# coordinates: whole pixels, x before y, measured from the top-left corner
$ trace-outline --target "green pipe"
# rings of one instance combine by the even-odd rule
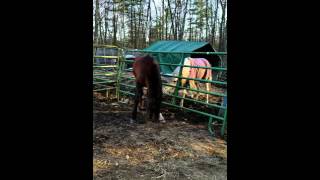
[[[95,80],[101,81],[110,80],[115,80],[115,78],[111,76],[96,76],[92,78]]]
[[[123,68],[123,67],[125,63],[124,63],[120,60],[124,60],[124,54],[123,49],[120,49],[121,56],[120,57],[117,62],[118,68],[119,66],[117,73],[117,85],[116,94],[118,102],[120,99],[120,87],[119,82],[120,84],[120,78]],[[119,54],[119,51],[118,52]]]
[[[209,131],[211,135],[214,135],[215,134],[213,128],[212,130],[212,126],[213,118],[211,117],[209,117],[208,128]]]
[[[225,128],[226,128],[227,120],[227,107],[224,113],[224,119],[221,131],[221,136],[225,135],[224,134]]]
[[[103,84],[108,83],[107,81],[103,81],[101,82],[93,82],[93,85],[99,84]]]
[[[214,115],[199,111],[184,107],[179,107],[181,106],[170,104],[172,103],[162,102],[162,104],[172,106],[177,108],[181,108],[191,112],[193,112],[206,116],[210,117],[220,120],[224,121],[222,120],[225,120],[221,117]]]
[[[121,80],[122,79],[135,80],[135,78],[129,77],[121,76]]]
[[[129,72],[133,72],[133,70],[124,69],[124,71]]]
[[[137,86],[133,85],[130,85],[122,83],[119,83],[119,85],[127,86],[128,87],[135,88]]]
[[[119,92],[126,94],[128,94],[134,96],[136,94],[125,91],[119,90]]]
[[[133,63],[135,61],[133,60],[122,60],[120,61],[127,62]]]
[[[110,88],[105,88],[101,89],[93,90],[95,92],[99,91],[110,90]],[[114,89],[116,88],[111,88]]]
[[[110,72],[95,72],[94,71],[93,76],[99,76],[104,77],[110,75],[115,75],[118,73]]]
[[[196,100],[188,98],[184,98],[180,96],[176,96],[169,94],[164,94],[171,97],[176,97],[180,99],[183,99],[194,102],[199,103],[206,105],[212,106],[218,108],[223,109],[227,109],[223,106],[221,106],[214,104],[208,103]]]
[[[177,76],[163,74],[162,76],[171,77],[173,77],[181,79],[196,80],[196,81],[205,82],[218,84],[227,85],[227,82],[217,81],[215,81],[211,80],[213,81],[201,79],[195,78],[182,77],[181,75]]]
[[[112,87],[108,86],[109,87],[105,87],[102,89],[107,90],[116,89],[116,87]]]
[[[95,48],[112,48],[110,49],[115,48],[121,49],[116,46],[112,45],[100,45],[96,44],[92,46]]]
[[[99,85],[103,84],[101,85],[106,84],[115,83],[115,81],[103,81],[99,82],[95,81],[94,80],[93,85],[99,84]]]
[[[142,50],[128,50],[126,51],[133,52],[138,52],[153,53],[159,53],[174,54],[204,54],[211,55],[209,54],[218,55],[227,55],[227,52],[179,52],[181,51],[177,52],[163,51],[158,51]]]
[[[104,58],[117,59],[120,57],[118,56],[92,56],[95,58]]]
[[[103,75],[101,76],[95,76],[92,78],[97,79],[103,80],[110,79],[114,79],[109,77],[113,77],[111,76],[107,76]]]
[[[97,84],[112,83],[115,83],[117,81],[105,81],[103,82],[99,83],[101,82],[97,83],[93,83],[94,85]]]
[[[100,65],[96,66],[92,66],[95,68],[113,68],[118,66],[116,65]]]
[[[184,107],[179,107],[181,106],[170,104],[172,103],[162,102],[162,104],[172,106],[177,108],[181,108],[191,112],[193,112],[206,116],[210,117],[220,120],[224,121],[223,120],[225,119],[219,116],[214,115],[199,111]],[[134,96],[136,94],[132,93],[126,91],[118,90],[122,93],[127,94]]]
[[[100,81],[95,81],[94,80],[93,85],[109,85],[115,83],[115,81],[106,81],[98,82]]]
[[[214,67],[200,66],[182,65],[184,66],[182,67],[186,67],[201,68],[207,69],[218,70],[227,71],[227,68],[218,67]],[[164,63],[159,63],[159,65],[163,65],[174,66],[180,66],[180,64],[176,64]],[[125,62],[135,62],[132,60],[122,60]]]
[[[163,83],[163,85],[173,87],[177,87],[181,89],[191,90],[192,91],[204,93],[214,95],[221,96],[225,97],[223,96],[227,96],[226,94],[222,94],[213,92],[209,92],[200,90],[193,89],[185,87],[171,85],[166,83]],[[136,79],[134,78],[128,77],[124,77],[121,79],[134,80]]]
[[[189,98],[184,98],[179,96],[175,96],[170,94],[164,94],[171,97],[176,97],[182,99],[183,99],[194,102],[199,103],[210,106],[222,109],[226,109],[226,107],[217,105],[215,104],[208,103],[196,100]],[[134,85],[130,85],[122,83],[120,83],[120,85],[132,88],[136,88],[135,87]]]
[[[218,70],[227,71],[227,68],[218,67],[214,67],[200,66],[183,65],[183,67],[199,68],[206,69]],[[174,66],[180,66],[180,64],[176,64],[164,63],[159,63],[159,65],[163,65]]]
[[[189,88],[185,87],[177,86],[178,87],[181,89],[184,89],[193,91],[212,95],[220,96],[224,97],[228,95],[219,93],[213,92],[211,92],[199,90]],[[172,87],[176,87],[176,86],[166,83],[162,83],[163,85]]]
[[[94,73],[94,76],[113,76],[117,75],[117,73]]]

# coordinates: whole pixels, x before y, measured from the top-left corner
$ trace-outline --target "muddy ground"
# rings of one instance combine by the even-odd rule
[[[226,137],[222,138],[220,137],[214,138],[208,133],[206,121],[200,122],[192,115],[172,109],[162,108],[162,112],[167,122],[163,124],[148,122],[144,124],[130,123],[130,117],[132,105],[128,102],[123,103],[119,103],[115,101],[108,101],[99,97],[94,99],[93,105],[94,119],[93,126],[94,130],[93,139],[93,175],[95,180],[119,179],[180,179],[223,180],[227,179],[227,152]],[[137,118],[142,118],[141,111]]]

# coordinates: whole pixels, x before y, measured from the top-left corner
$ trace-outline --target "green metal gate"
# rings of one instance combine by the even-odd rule
[[[211,134],[214,134],[213,126],[214,120],[222,123],[221,134],[223,137],[227,122],[227,92],[222,93],[213,91],[210,92],[202,90],[198,90],[180,86],[180,81],[182,78],[187,79],[191,79],[193,78],[185,78],[181,76],[182,68],[180,68],[179,75],[175,76],[166,74],[162,74],[162,77],[175,77],[179,79],[178,83],[174,86],[168,83],[163,83],[163,86],[167,86],[175,88],[174,93],[172,94],[164,94],[167,96],[172,97],[171,101],[163,101],[161,104],[171,106],[177,108],[181,108],[184,110],[202,115],[208,118],[208,129]],[[186,66],[183,61],[185,57],[190,57],[190,54],[214,54],[222,56],[226,56],[228,54],[225,52],[172,52],[158,51],[136,50],[129,50],[132,52],[136,52],[147,53],[151,55],[158,61],[160,65],[165,66],[181,67],[204,68],[208,68],[210,67],[190,66]],[[134,78],[132,74],[132,68],[127,68],[126,63],[133,63],[133,60],[126,60],[122,57],[119,62],[119,71],[117,80],[118,84],[118,94],[123,95],[135,96],[134,91],[133,91],[135,87]],[[179,89],[185,89],[191,91],[198,92],[222,98],[222,102],[214,103],[207,103],[202,101],[180,96],[178,94]],[[201,110],[197,110],[193,108],[181,107],[176,103],[176,99],[183,99],[187,101],[195,103],[199,105],[204,105],[209,107],[207,111]],[[164,63],[160,62],[163,54],[174,54],[181,58],[181,60],[179,64]],[[226,91],[227,82],[226,81],[213,80],[211,81],[199,79],[193,79],[198,82],[209,82],[217,85],[224,86]],[[221,67],[211,67],[210,70],[219,72],[222,71],[227,71],[227,68]],[[213,112],[215,108],[216,112]]]
[[[120,71],[119,70],[119,64],[122,57],[123,59],[123,51],[122,49],[117,47],[118,46],[106,45],[94,45],[93,48],[94,52],[93,53],[93,83],[94,87],[93,91],[98,92],[106,92],[106,96],[108,97],[111,90],[113,90],[116,92],[116,96],[119,97],[118,88],[116,87],[119,87],[117,82],[118,78],[117,78]],[[114,50],[117,52],[115,53],[111,53],[111,55],[107,55],[105,54],[110,54],[110,50]],[[98,55],[98,50],[103,51],[103,55]],[[105,61],[104,63],[99,62],[98,59],[106,60]]]

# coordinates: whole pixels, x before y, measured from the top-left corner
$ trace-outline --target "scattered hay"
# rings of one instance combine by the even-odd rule
[[[166,109],[161,110],[167,121],[165,124],[160,124],[149,122],[145,124],[130,124],[130,114],[131,108],[128,104],[120,103],[116,104],[99,102],[94,102],[94,117],[93,156],[93,171],[94,179],[98,180],[107,179],[211,179],[215,176],[217,180],[226,179],[227,159],[227,149],[226,142],[221,139],[214,139],[210,136],[205,123],[194,124],[184,120],[184,118],[193,118],[191,117],[176,113]]]

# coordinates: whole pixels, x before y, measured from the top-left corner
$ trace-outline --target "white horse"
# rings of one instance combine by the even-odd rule
[[[211,68],[201,68],[187,67],[183,67],[181,75],[182,76],[181,81],[181,87],[184,87],[187,81],[189,82],[191,90],[192,89],[200,90],[199,82],[196,83],[196,80],[192,80],[184,79],[185,78],[191,78],[197,79],[212,80],[212,72]],[[189,57],[184,59],[184,65],[193,66],[198,66],[211,67],[211,64],[206,59],[202,58],[191,58]],[[179,78],[174,77],[170,79],[169,78],[169,83],[172,85],[176,86],[177,83]],[[184,99],[187,93],[187,89],[183,89],[183,97],[180,102],[180,106],[183,107]],[[180,71],[180,66],[178,66],[173,72],[172,76],[178,76]],[[195,93],[196,95],[195,99],[197,99],[198,100],[200,93],[196,92],[190,94],[193,99]],[[172,93],[174,89],[173,87],[166,87],[165,90],[166,92],[170,92]],[[210,82],[206,82],[206,90],[209,92],[211,88]],[[206,94],[206,102],[209,103],[209,94]]]

